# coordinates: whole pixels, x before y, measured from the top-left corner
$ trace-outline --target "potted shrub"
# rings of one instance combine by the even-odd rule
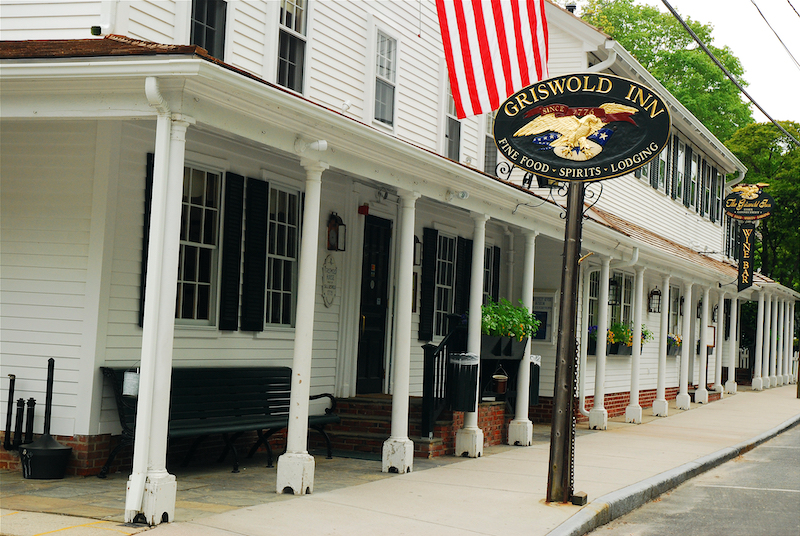
[[[481,332],[482,336],[481,354],[489,358],[506,357],[514,359],[521,359],[528,338],[534,335],[539,328],[540,322],[524,305],[515,306],[505,299],[501,299],[497,302],[490,302],[482,306]]]
[[[667,355],[676,355],[680,353],[682,340],[678,334],[669,333],[667,337]]]

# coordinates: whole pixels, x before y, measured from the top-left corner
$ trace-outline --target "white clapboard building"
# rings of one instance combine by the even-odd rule
[[[100,367],[140,370],[137,435],[129,462],[128,520],[142,511],[151,523],[173,519],[176,480],[164,468],[171,368],[292,367],[287,453],[278,459],[278,492],[310,493],[315,479],[305,416],[322,412],[328,399],[308,401],[310,395],[333,393],[343,420],[349,403],[379,401],[390,409],[384,433],[372,434],[385,471],[412,471],[414,453],[479,456],[488,443],[530,444],[533,421],[551,418],[564,231],[564,192],[503,165],[493,141],[491,115],[455,119],[434,0],[404,1],[4,1],[0,13],[0,150],[0,341],[3,408],[9,401],[8,374],[16,375],[14,399],[36,397],[35,431],[42,428],[47,360],[56,359],[51,434],[74,448],[69,471],[91,475],[101,467],[121,432],[113,390]],[[660,94],[671,106],[672,134],[666,150],[644,169],[588,186],[579,292],[580,370],[578,416],[599,430],[616,414],[638,423],[644,411],[666,416],[671,399],[680,407],[736,392],[735,370],[739,365],[738,311],[742,301],[759,301],[758,340],[746,378],[756,390],[793,381],[790,338],[796,293],[760,275],[747,291],[736,293],[737,227],[723,214],[722,201],[733,186],[747,180],[744,165],[614,40],[548,1],[550,76],[596,71],[633,79]],[[481,403],[450,436],[421,428],[420,406],[425,376],[439,390],[447,350],[434,356],[426,375],[423,344],[439,345],[453,324],[447,315],[466,315],[468,352],[479,352],[477,306],[491,297],[529,304],[544,323],[522,358],[483,355],[478,389]],[[647,328],[653,338],[626,352],[608,346],[605,328],[615,322]],[[506,396],[489,380],[501,368],[513,379]],[[338,449],[353,434],[332,426],[327,428]],[[682,337],[681,349],[673,352],[668,333]]]

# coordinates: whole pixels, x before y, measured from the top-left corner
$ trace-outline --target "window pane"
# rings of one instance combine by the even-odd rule
[[[195,286],[193,285],[184,283],[183,288],[182,305],[181,318],[190,319],[194,319],[194,292]]]
[[[199,250],[198,275],[197,280],[204,283],[211,283],[212,257],[212,250],[207,248],[203,248]]]
[[[208,320],[210,315],[210,287],[206,285],[199,285],[197,289],[197,319]]]
[[[282,0],[281,5],[281,24],[291,29],[300,34],[305,35],[306,4],[306,0]]]
[[[447,121],[446,141],[447,139],[447,154],[446,156],[452,160],[458,161],[460,157],[460,122],[448,116]]]
[[[389,125],[393,125],[394,87],[383,80],[377,78],[375,93],[375,119]]]
[[[277,82],[278,84],[298,92],[302,93],[304,57],[305,42],[300,38],[287,32],[282,30],[279,39],[279,56]]]

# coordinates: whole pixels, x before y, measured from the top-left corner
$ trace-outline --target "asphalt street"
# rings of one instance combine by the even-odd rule
[[[697,477],[635,510],[590,533],[594,536],[683,536],[698,534],[723,534],[727,536],[800,536],[800,426],[796,426],[742,455]]]

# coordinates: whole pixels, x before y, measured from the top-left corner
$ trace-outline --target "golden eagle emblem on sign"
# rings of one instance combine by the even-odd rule
[[[624,121],[637,125],[630,116],[638,112],[636,108],[616,103],[606,103],[596,107],[587,107],[573,108],[559,104],[538,107],[525,113],[525,117],[537,116],[514,133],[513,137],[536,136],[531,141],[542,150],[553,150],[556,155],[562,158],[575,161],[586,161],[598,155],[615,131],[605,126],[612,122]]]
[[[769,184],[763,183],[758,183],[753,185],[749,184],[743,184],[732,188],[731,192],[738,192],[742,199],[750,200],[757,199],[761,192],[762,188],[769,186]]]

